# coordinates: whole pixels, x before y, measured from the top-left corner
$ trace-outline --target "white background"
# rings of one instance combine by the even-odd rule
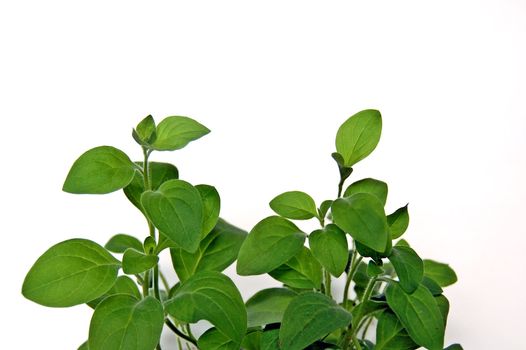
[[[83,305],[68,309],[48,309],[23,299],[19,292],[26,272],[39,255],[53,244],[71,237],[87,237],[102,244],[118,231],[145,237],[146,227],[138,211],[119,192],[105,196],[74,196],[60,191],[71,163],[84,151],[97,145],[112,144],[138,159],[141,152],[130,137],[131,128],[148,113],[159,120],[168,115],[189,115],[212,129],[212,133],[181,151],[153,155],[155,159],[177,163],[185,180],[216,185],[222,196],[222,216],[247,229],[271,213],[267,202],[281,192],[295,189],[309,192],[318,202],[336,195],[337,171],[330,156],[337,127],[349,116],[364,108],[377,108],[383,113],[383,136],[374,154],[357,165],[352,178],[373,177],[389,182],[388,212],[410,202],[411,224],[406,237],[421,256],[451,263],[458,273],[459,283],[445,290],[452,307],[445,342],[460,342],[468,349],[524,349],[525,278],[522,257],[525,251],[526,169],[526,4],[520,0],[468,1],[209,1],[178,2],[174,1],[1,1],[0,5],[0,138],[2,154],[0,169],[3,207],[1,217],[1,349],[74,349],[86,339],[91,311]],[[266,278],[236,277],[246,299],[256,290],[277,283]]]

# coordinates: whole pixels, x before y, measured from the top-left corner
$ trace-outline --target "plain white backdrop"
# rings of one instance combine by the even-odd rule
[[[526,285],[524,274],[526,191],[526,4],[521,0],[369,1],[89,1],[1,1],[0,7],[0,119],[2,207],[1,216],[1,349],[74,349],[86,339],[91,311],[85,306],[51,310],[23,299],[20,292],[24,275],[36,259],[51,245],[71,237],[86,237],[103,244],[112,234],[124,232],[143,237],[147,230],[139,213],[120,192],[104,196],[74,196],[60,191],[71,163],[85,150],[100,145],[115,145],[136,159],[142,155],[130,136],[132,126],[149,113],[159,120],[169,115],[189,115],[212,129],[212,133],[178,152],[154,154],[153,159],[175,162],[185,180],[216,185],[222,196],[222,217],[247,229],[271,213],[268,203],[275,195],[288,190],[308,191],[318,203],[335,195],[338,174],[331,158],[337,128],[347,117],[364,108],[378,108],[383,114],[383,133],[379,146],[370,157],[356,165],[352,178],[375,177],[389,183],[388,212],[410,202],[411,225],[405,237],[423,257],[448,262],[458,272],[459,282],[445,291],[452,305],[445,342],[460,342],[468,349],[525,349],[524,326],[525,303],[522,294]],[[279,284],[268,278],[234,277],[246,298],[261,288]],[[169,268],[167,255],[161,261]]]

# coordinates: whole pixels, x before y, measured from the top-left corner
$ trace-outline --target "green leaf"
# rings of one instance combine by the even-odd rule
[[[405,206],[398,209],[393,213],[387,216],[387,220],[389,227],[392,239],[396,239],[403,235],[407,229],[409,224],[409,220],[408,205]]]
[[[152,268],[156,265],[159,260],[159,257],[155,255],[147,255],[132,248],[130,248],[125,251],[123,256],[122,263],[123,272],[127,274],[138,274],[148,270]]]
[[[463,350],[462,346],[460,344],[456,343],[454,344],[453,344],[444,349],[445,350]]]
[[[404,246],[406,247],[410,247],[410,244],[404,239],[400,239],[395,245],[395,246],[400,247]]]
[[[261,336],[263,332],[259,330],[255,331],[251,331],[249,330],[243,339],[241,346],[242,350],[261,350]]]
[[[139,144],[146,147],[150,145],[154,141],[156,137],[156,127],[155,122],[152,116],[148,115],[139,123],[135,129],[133,129],[132,135],[135,141]]]
[[[271,216],[262,220],[253,228],[248,236],[243,243],[239,252],[237,263],[237,273],[240,275],[256,275],[266,273],[275,269],[289,260],[302,249],[306,235],[298,227],[288,220],[277,216]]]
[[[89,350],[88,343],[88,341],[87,341],[83,343],[77,350]]]
[[[371,261],[373,260],[369,261],[367,268],[367,275],[372,278],[380,275],[385,271],[378,265],[373,261]]]
[[[147,191],[142,194],[141,198],[141,202],[146,214],[151,221],[159,230],[163,234],[182,248],[190,252],[194,252],[198,249],[201,237],[203,217],[203,205],[199,191],[189,183],[182,180],[169,180],[161,185],[157,191]]]
[[[352,321],[352,327],[356,328],[359,324],[355,324],[365,317],[374,313],[378,313],[383,310],[387,309],[387,303],[382,301],[368,300],[363,303],[359,303],[357,306],[353,308],[351,313],[353,318]]]
[[[387,302],[411,337],[416,343],[430,350],[441,350],[443,347],[445,329],[442,315],[438,306],[433,297],[426,287],[420,285],[412,294],[408,294],[396,283],[390,283],[386,290]]]
[[[80,156],[73,164],[67,176],[63,187],[63,191],[76,194],[104,194],[116,191],[128,185],[133,179],[136,169],[134,164],[125,153],[118,149],[110,146],[101,146],[89,150]]]
[[[348,261],[349,256],[347,239],[345,233],[337,226],[333,224],[329,224],[322,229],[312,232],[309,236],[309,245],[313,255],[321,264],[328,271],[334,276],[339,277],[344,271]]]
[[[174,165],[167,163],[153,162],[149,162],[150,183],[153,191],[157,190],[164,182],[174,179],[178,179],[179,175],[178,170]],[[142,173],[136,172],[134,177],[130,184],[123,189],[124,193],[131,203],[140,210],[143,211],[140,199],[142,194],[145,190],[144,185],[144,179]],[[144,164],[141,162],[136,162],[140,167]]]
[[[22,294],[28,299],[45,306],[56,307],[66,307],[86,303],[103,295],[112,287],[117,279],[117,274],[121,263],[102,247],[96,243],[85,239],[72,239],[57,244],[48,249],[33,265],[25,278],[22,289]]]
[[[280,281],[293,288],[308,289],[314,288],[318,289],[321,287],[322,273],[321,265],[318,262],[312,255],[309,249],[303,246],[299,253],[294,256],[283,265],[274,270],[271,271],[267,274],[279,281]]]
[[[396,246],[392,248],[391,254],[388,258],[392,263],[400,281],[400,285],[406,293],[411,293],[418,288],[422,280],[424,272],[424,266],[422,261],[415,251],[411,247]]]
[[[201,124],[191,118],[180,116],[172,116],[166,118],[159,123],[157,127],[157,136],[155,141],[153,144],[153,149],[161,151],[171,151],[180,149],[186,146],[190,142],[196,140],[209,133],[211,131]]]
[[[138,289],[136,284],[133,280],[126,276],[119,276],[114,284],[109,291],[104,294],[96,299],[92,300],[86,304],[92,308],[95,308],[99,303],[107,297],[112,295],[121,294],[126,294],[135,297],[136,299],[140,299],[141,295]]]
[[[366,265],[363,261],[361,262],[360,262],[354,276],[353,275],[353,280],[357,286],[364,288],[366,287],[370,279],[367,274],[367,263]]]
[[[173,248],[170,250],[173,266],[180,280],[184,281],[194,274],[199,271],[222,271],[234,262],[238,255],[241,246],[247,235],[247,232],[236,227],[220,218],[214,229],[200,243],[199,249],[193,253],[187,252],[180,248]]]
[[[281,322],[285,311],[290,302],[297,294],[297,293],[289,289],[283,288],[270,288],[259,291],[246,302],[246,306],[248,318],[248,327],[264,326],[264,325]]]
[[[140,251],[143,247],[142,243],[136,238],[132,236],[125,234],[117,234],[108,241],[104,247],[109,251],[115,253],[123,253],[129,248],[133,248]]]
[[[161,303],[156,299],[152,297],[147,297],[141,300],[128,295],[118,294],[105,299],[97,306],[91,320],[89,331],[89,350],[96,350],[132,349],[137,350],[153,350],[159,342],[164,321],[164,315]]]
[[[371,178],[366,178],[355,182],[348,186],[344,193],[344,197],[348,197],[354,194],[359,193],[368,193],[373,195],[377,197],[383,205],[385,205],[388,193],[388,187],[386,183],[382,181]]]
[[[384,251],[387,244],[388,238],[390,240],[386,217],[383,206],[378,198],[368,193],[357,193],[349,197],[337,199],[332,206],[332,211],[334,222],[342,229],[349,234],[356,240],[376,251],[380,252]]]
[[[220,197],[215,187],[208,185],[200,184],[202,185],[196,185],[195,187],[200,193],[203,204],[203,226],[202,233],[203,237],[210,233],[215,226],[219,218],[220,208]]]
[[[442,263],[432,260],[426,259],[423,261],[424,265],[424,275],[432,279],[436,282],[442,287],[446,287],[453,284],[457,282],[457,278],[456,274],[452,268],[447,264]]]
[[[356,249],[361,256],[366,257],[370,257],[376,262],[380,264],[382,263],[382,259],[387,257],[391,254],[392,246],[392,241],[388,238],[387,243],[387,244],[384,250],[380,252],[374,250],[357,241],[355,241],[356,247]]]
[[[279,329],[271,329],[273,330],[264,331],[261,337],[261,350],[279,350],[283,349],[280,345],[280,341],[279,337],[280,331]]]
[[[295,297],[290,303],[285,311],[282,322],[279,336],[282,349],[293,350],[301,350],[327,334],[339,328],[347,327],[350,323],[352,318],[351,314],[340,306],[333,300],[323,294],[312,292],[306,292]]]
[[[333,200],[326,200],[322,202],[319,208],[318,213],[319,217],[323,219],[324,218],[327,216],[328,211],[331,207],[333,202]]]
[[[290,191],[279,195],[270,202],[270,206],[274,212],[281,216],[291,219],[300,220],[306,220],[317,216],[317,211],[315,202],[309,194],[299,191]]]
[[[220,273],[211,271],[203,271],[196,274],[181,284],[172,298],[165,303],[166,311],[180,321],[188,323],[194,323],[203,319],[207,320],[213,324],[219,331],[232,340],[239,346],[247,328],[247,315],[244,303],[239,292],[233,282],[226,276]]]
[[[233,341],[215,328],[211,328],[204,332],[198,340],[198,346],[200,350],[239,350],[239,344]]]
[[[336,136],[336,148],[338,153],[342,156],[344,165],[350,167],[366,157],[375,149],[381,136],[382,122],[380,111],[368,109],[359,112],[347,119],[340,127]]]
[[[444,325],[444,327],[446,327],[448,314],[449,312],[450,305],[448,300],[444,295],[440,295],[434,297],[436,303],[441,313],[443,319]]]
[[[411,338],[404,329],[402,324],[395,314],[390,311],[385,311],[378,317],[378,321],[376,331],[376,345],[375,350],[412,350],[420,347]]]
[[[443,293],[443,291],[441,287],[432,279],[426,276],[424,276],[421,283],[430,291],[433,296],[437,296]]]

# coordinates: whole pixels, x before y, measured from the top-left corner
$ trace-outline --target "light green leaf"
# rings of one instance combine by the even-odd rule
[[[322,275],[322,271],[321,266],[317,260],[312,255],[309,249],[303,246],[299,253],[298,253],[284,264],[268,273],[269,275],[279,281],[280,281],[293,288],[308,289],[314,288],[319,289],[321,285]]]
[[[128,185],[133,179],[136,169],[134,164],[125,153],[115,147],[107,146],[101,146],[89,150],[83,154],[75,161],[70,170],[63,186],[63,191],[76,194],[106,194],[120,189]]]
[[[344,165],[350,167],[366,157],[375,149],[380,139],[382,126],[382,120],[380,111],[368,109],[359,112],[347,119],[340,127],[336,136],[336,148],[338,153],[342,156]]]
[[[150,350],[154,349],[160,340],[161,333],[164,322],[164,315],[162,305],[157,299],[150,297],[140,300],[128,295],[118,294],[105,299],[97,306],[91,320],[89,332],[89,350],[110,350],[121,349]]]
[[[56,307],[66,307],[86,303],[103,295],[112,287],[117,279],[117,274],[121,263],[102,247],[96,243],[85,239],[72,239],[57,244],[48,249],[33,265],[25,278],[22,289],[22,294],[28,299],[45,306]]]
[[[259,330],[249,330],[243,339],[241,346],[242,350],[261,350],[261,336],[263,332]]]
[[[313,255],[321,264],[321,265],[333,275],[339,277],[344,271],[348,261],[349,256],[347,239],[345,233],[337,226],[333,224],[329,224],[322,229],[312,232],[309,236],[309,245]]]
[[[207,330],[198,340],[198,346],[200,350],[239,350],[239,344],[233,341],[215,328],[214,327]]]
[[[445,331],[442,314],[433,297],[426,287],[420,285],[412,294],[408,294],[396,283],[390,283],[386,290],[387,302],[411,337],[416,343],[430,350],[442,350],[444,339],[444,331]]]
[[[180,321],[190,323],[194,323],[200,320],[204,319],[210,322],[222,333],[233,341],[239,346],[247,328],[247,315],[244,303],[239,292],[233,282],[226,276],[218,272],[207,271],[197,273],[181,284],[172,298],[165,303],[165,308],[168,313]]]
[[[333,200],[326,200],[322,202],[318,210],[319,217],[323,219],[327,216],[328,211],[331,207],[333,202]]]
[[[256,275],[266,273],[275,269],[289,260],[302,249],[306,235],[298,227],[288,220],[277,216],[272,216],[264,219],[255,226],[243,243],[239,252],[237,263],[237,273],[240,275]]]
[[[147,255],[132,248],[130,248],[125,251],[123,255],[122,264],[123,272],[127,274],[138,274],[148,270],[154,267],[158,263],[159,257],[155,255]]]
[[[139,144],[147,147],[155,140],[156,136],[156,127],[154,119],[150,114],[139,123],[135,129],[133,129],[132,135],[135,141]]]
[[[378,317],[378,321],[376,331],[376,345],[375,350],[412,350],[420,347],[416,344],[407,333],[403,327],[402,323],[398,319],[395,314],[390,311],[385,311]]]
[[[386,183],[382,181],[371,178],[366,178],[355,182],[348,186],[344,193],[344,197],[348,197],[354,194],[359,193],[368,193],[373,195],[377,197],[383,205],[385,205],[388,193],[388,187]]]
[[[295,297],[290,303],[285,311],[279,335],[281,348],[289,350],[301,350],[327,334],[339,328],[347,327],[351,322],[352,317],[350,313],[337,304],[331,299],[323,294],[312,292],[306,292]]]
[[[140,241],[136,238],[132,236],[125,234],[117,234],[108,241],[104,247],[109,251],[115,253],[123,253],[129,248],[133,248],[140,251],[144,248]]]
[[[235,261],[238,255],[241,246],[247,235],[247,232],[238,228],[222,219],[219,219],[214,229],[200,243],[199,249],[193,253],[187,252],[180,248],[173,248],[170,250],[173,266],[180,280],[184,281],[194,274],[199,271],[222,271]]]
[[[83,343],[77,350],[89,350],[88,343],[88,341],[87,341]]]
[[[200,184],[202,185],[196,185],[195,187],[200,193],[203,204],[203,222],[202,235],[203,237],[210,233],[215,226],[219,218],[220,208],[220,197],[215,187],[208,185]]]
[[[248,327],[253,327],[262,326],[273,323],[281,323],[285,311],[291,300],[298,294],[290,289],[282,288],[270,288],[268,289],[264,289],[258,292],[246,302],[246,306],[248,318]]]
[[[408,205],[405,206],[398,209],[393,213],[387,216],[387,220],[389,227],[392,239],[396,239],[400,237],[404,234],[407,229],[409,224],[409,220]]]
[[[280,350],[284,348],[280,347],[279,334],[280,330],[278,329],[271,329],[273,330],[264,331],[261,337],[261,350]]]
[[[383,205],[377,197],[368,193],[357,193],[349,197],[337,199],[332,206],[332,211],[334,222],[342,229],[353,237],[357,241],[376,251],[381,252],[385,250],[387,242],[390,237]]]
[[[161,151],[171,151],[183,148],[190,142],[196,140],[209,133],[211,131],[201,124],[191,118],[180,116],[172,116],[166,118],[159,123],[157,127],[157,136],[155,141],[153,144],[153,149]]]
[[[92,300],[86,304],[92,308],[95,308],[99,303],[107,297],[112,295],[121,294],[126,294],[135,297],[136,299],[140,299],[141,295],[139,291],[135,282],[127,276],[119,276],[114,284],[109,291],[104,294],[96,299]]]
[[[457,278],[456,274],[452,268],[447,264],[442,263],[432,260],[426,259],[423,261],[424,265],[424,275],[432,279],[436,282],[442,287],[446,287],[453,284],[457,282]]]
[[[314,200],[306,193],[299,191],[290,191],[279,195],[270,202],[270,206],[274,212],[281,216],[291,219],[300,220],[306,220],[317,216],[317,209]]]
[[[392,248],[391,255],[388,257],[394,267],[400,281],[400,285],[406,293],[411,293],[418,288],[422,280],[424,272],[424,266],[422,261],[416,252],[411,247],[396,246]]]
[[[141,198],[141,202],[146,214],[151,221],[159,230],[163,234],[182,248],[190,252],[194,252],[198,249],[201,237],[203,217],[203,204],[198,190],[187,182],[180,180],[169,180],[161,185],[157,191],[147,191],[142,194]]]

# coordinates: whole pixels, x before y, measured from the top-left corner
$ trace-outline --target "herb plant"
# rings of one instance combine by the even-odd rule
[[[96,147],[86,152],[73,164],[64,184],[64,191],[72,193],[104,194],[122,189],[128,199],[146,218],[146,237],[143,241],[126,234],[116,234],[103,247],[93,241],[77,238],[58,243],[43,254],[28,272],[21,291],[25,297],[44,306],[63,307],[85,304],[94,309],[87,340],[79,349],[116,349],[145,350],[160,349],[160,338],[164,327],[177,335],[176,349],[184,346],[206,350],[255,350],[348,349],[406,350],[422,348],[442,350],[449,305],[442,288],[457,282],[456,274],[448,265],[431,260],[422,260],[402,237],[409,224],[408,205],[388,215],[384,211],[388,190],[387,183],[371,178],[361,179],[344,188],[356,164],[370,154],[379,142],[382,125],[381,114],[375,110],[364,110],[350,117],[337,131],[335,159],[340,177],[336,198],[322,201],[318,207],[311,196],[304,192],[292,191],[278,195],[269,204],[278,215],[264,218],[248,233],[219,218],[220,198],[215,188],[209,185],[194,185],[179,179],[178,169],[174,165],[150,161],[152,152],[177,150],[210,132],[206,127],[187,117],[167,117],[157,125],[151,115],[141,121],[131,135],[142,148],[143,160],[135,163],[123,152],[111,146]],[[244,302],[234,283],[222,272],[237,259],[237,274],[244,276],[266,274],[283,283],[283,287],[263,289]],[[158,265],[159,254],[168,248],[179,282],[170,286]],[[291,221],[316,219],[320,228],[307,235]],[[190,325],[205,319],[213,325],[196,340]],[[336,300],[333,295],[333,278],[345,276],[344,296]],[[446,349],[461,349],[461,345],[453,344]],[[370,335],[373,325],[376,329],[374,338]]]

